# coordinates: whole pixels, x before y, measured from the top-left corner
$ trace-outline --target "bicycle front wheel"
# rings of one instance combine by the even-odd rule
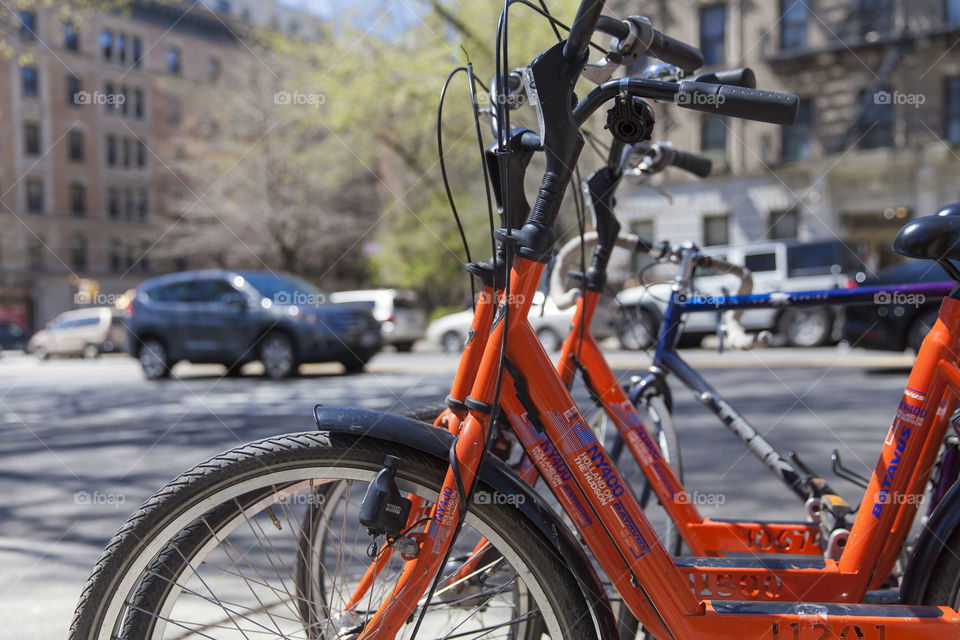
[[[357,520],[363,493],[389,453],[402,459],[397,478],[400,489],[431,503],[437,498],[447,464],[422,452],[370,438],[312,432],[267,439],[218,455],[171,482],[138,510],[108,545],[85,588],[71,628],[71,639],[251,638],[264,637],[315,639],[355,638],[394,587],[405,562],[397,552],[377,568],[375,581],[348,607],[371,564],[386,556],[370,548],[371,538]],[[493,490],[481,484],[432,602],[422,602],[397,637],[408,638],[422,609],[426,611],[417,638],[527,638],[544,633],[552,638],[596,638],[594,623],[575,580],[554,548],[516,506],[495,498]],[[492,549],[469,575],[458,575],[481,536],[489,541]],[[305,546],[303,524],[322,512],[324,543]],[[303,567],[309,567],[310,590],[303,590]],[[303,553],[323,555],[302,559]]]

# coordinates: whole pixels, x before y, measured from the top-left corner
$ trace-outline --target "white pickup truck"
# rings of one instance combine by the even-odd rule
[[[703,248],[704,254],[724,257],[729,262],[747,267],[753,273],[754,293],[788,292],[852,287],[854,283],[853,276],[864,268],[855,251],[839,239],[807,242],[781,241],[735,246],[719,246]],[[741,322],[747,331],[769,330],[794,346],[814,346],[824,344],[838,337],[842,319],[842,308],[824,306],[749,310],[742,314]],[[655,341],[673,282],[664,281],[624,289],[616,297],[622,312],[618,319],[617,330],[622,346],[628,349],[648,348]],[[714,275],[698,269],[694,282],[695,293],[703,296],[730,295],[736,292],[739,281],[732,275]],[[716,331],[717,314],[708,312],[687,313],[683,333],[686,342],[696,341]]]

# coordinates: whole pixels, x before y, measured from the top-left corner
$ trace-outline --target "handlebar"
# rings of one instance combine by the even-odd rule
[[[602,31],[622,41],[627,41],[633,31],[638,46],[629,52],[631,59],[637,58],[645,53],[682,69],[686,72],[691,73],[705,65],[703,54],[696,48],[681,42],[655,29],[647,18],[639,16],[631,16],[625,20],[619,20],[606,16],[600,16],[597,25],[597,30]]]
[[[739,67],[741,68],[704,73],[696,76],[691,80],[698,82],[738,86],[753,89],[757,86],[755,73],[749,67]]]
[[[785,125],[793,124],[797,115],[799,98],[795,95],[729,85],[684,80],[679,83],[674,101],[679,106],[694,110],[746,119]]]
[[[625,152],[622,164],[626,164],[630,154],[640,153],[645,156],[644,160],[635,172],[642,175],[652,174],[661,171],[669,165],[686,171],[701,178],[708,177],[712,170],[712,161],[709,157],[691,152],[680,151],[665,143],[648,144],[644,143],[637,143]]]

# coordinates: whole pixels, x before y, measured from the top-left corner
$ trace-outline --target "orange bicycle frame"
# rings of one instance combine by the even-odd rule
[[[590,521],[574,518],[575,525],[631,611],[655,636],[739,638],[745,633],[767,638],[955,638],[958,613],[946,607],[895,607],[871,605],[818,606],[811,608],[784,603],[730,604],[701,599],[690,588],[690,582],[664,548],[604,450],[584,420],[527,321],[529,303],[544,265],[524,258],[515,259],[505,321],[502,313],[491,332],[467,403],[470,408],[461,426],[453,453],[463,489],[469,491],[482,455],[498,378],[506,386],[508,374],[501,371],[500,341],[506,331],[505,357],[522,379],[537,416],[525,411],[528,424],[539,424],[559,455],[555,458],[531,455],[543,475],[563,469],[579,490]],[[901,499],[926,481],[935,454],[960,390],[960,373],[954,365],[959,341],[951,330],[960,326],[960,301],[945,298],[940,319],[925,340],[865,496],[858,515],[840,560],[818,572],[820,584],[843,584],[847,591],[835,600],[855,603],[870,585],[888,576],[900,544],[894,538],[916,511],[916,501]],[[416,559],[407,562],[397,586],[365,629],[364,637],[392,637],[414,609],[441,565],[444,550],[451,542],[461,510],[457,477],[449,470]],[[815,583],[799,597],[815,601],[824,589]],[[501,401],[511,394],[501,392]]]

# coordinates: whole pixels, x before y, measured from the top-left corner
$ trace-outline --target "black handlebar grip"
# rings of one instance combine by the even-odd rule
[[[691,73],[704,66],[705,62],[702,52],[696,48],[674,39],[658,31],[653,30],[652,38],[647,52],[663,61],[681,68],[687,73]]]
[[[674,150],[670,164],[675,167],[682,169],[699,177],[704,178],[710,175],[712,168],[712,160],[708,157],[698,154],[682,151]]]
[[[757,85],[755,73],[747,66],[739,68],[705,73],[695,76],[692,81],[737,86],[754,89]]]
[[[725,85],[721,85],[684,80],[679,83],[679,87],[674,99],[677,105],[685,108],[714,114],[782,125],[792,125],[797,117],[799,100],[796,95]]]

